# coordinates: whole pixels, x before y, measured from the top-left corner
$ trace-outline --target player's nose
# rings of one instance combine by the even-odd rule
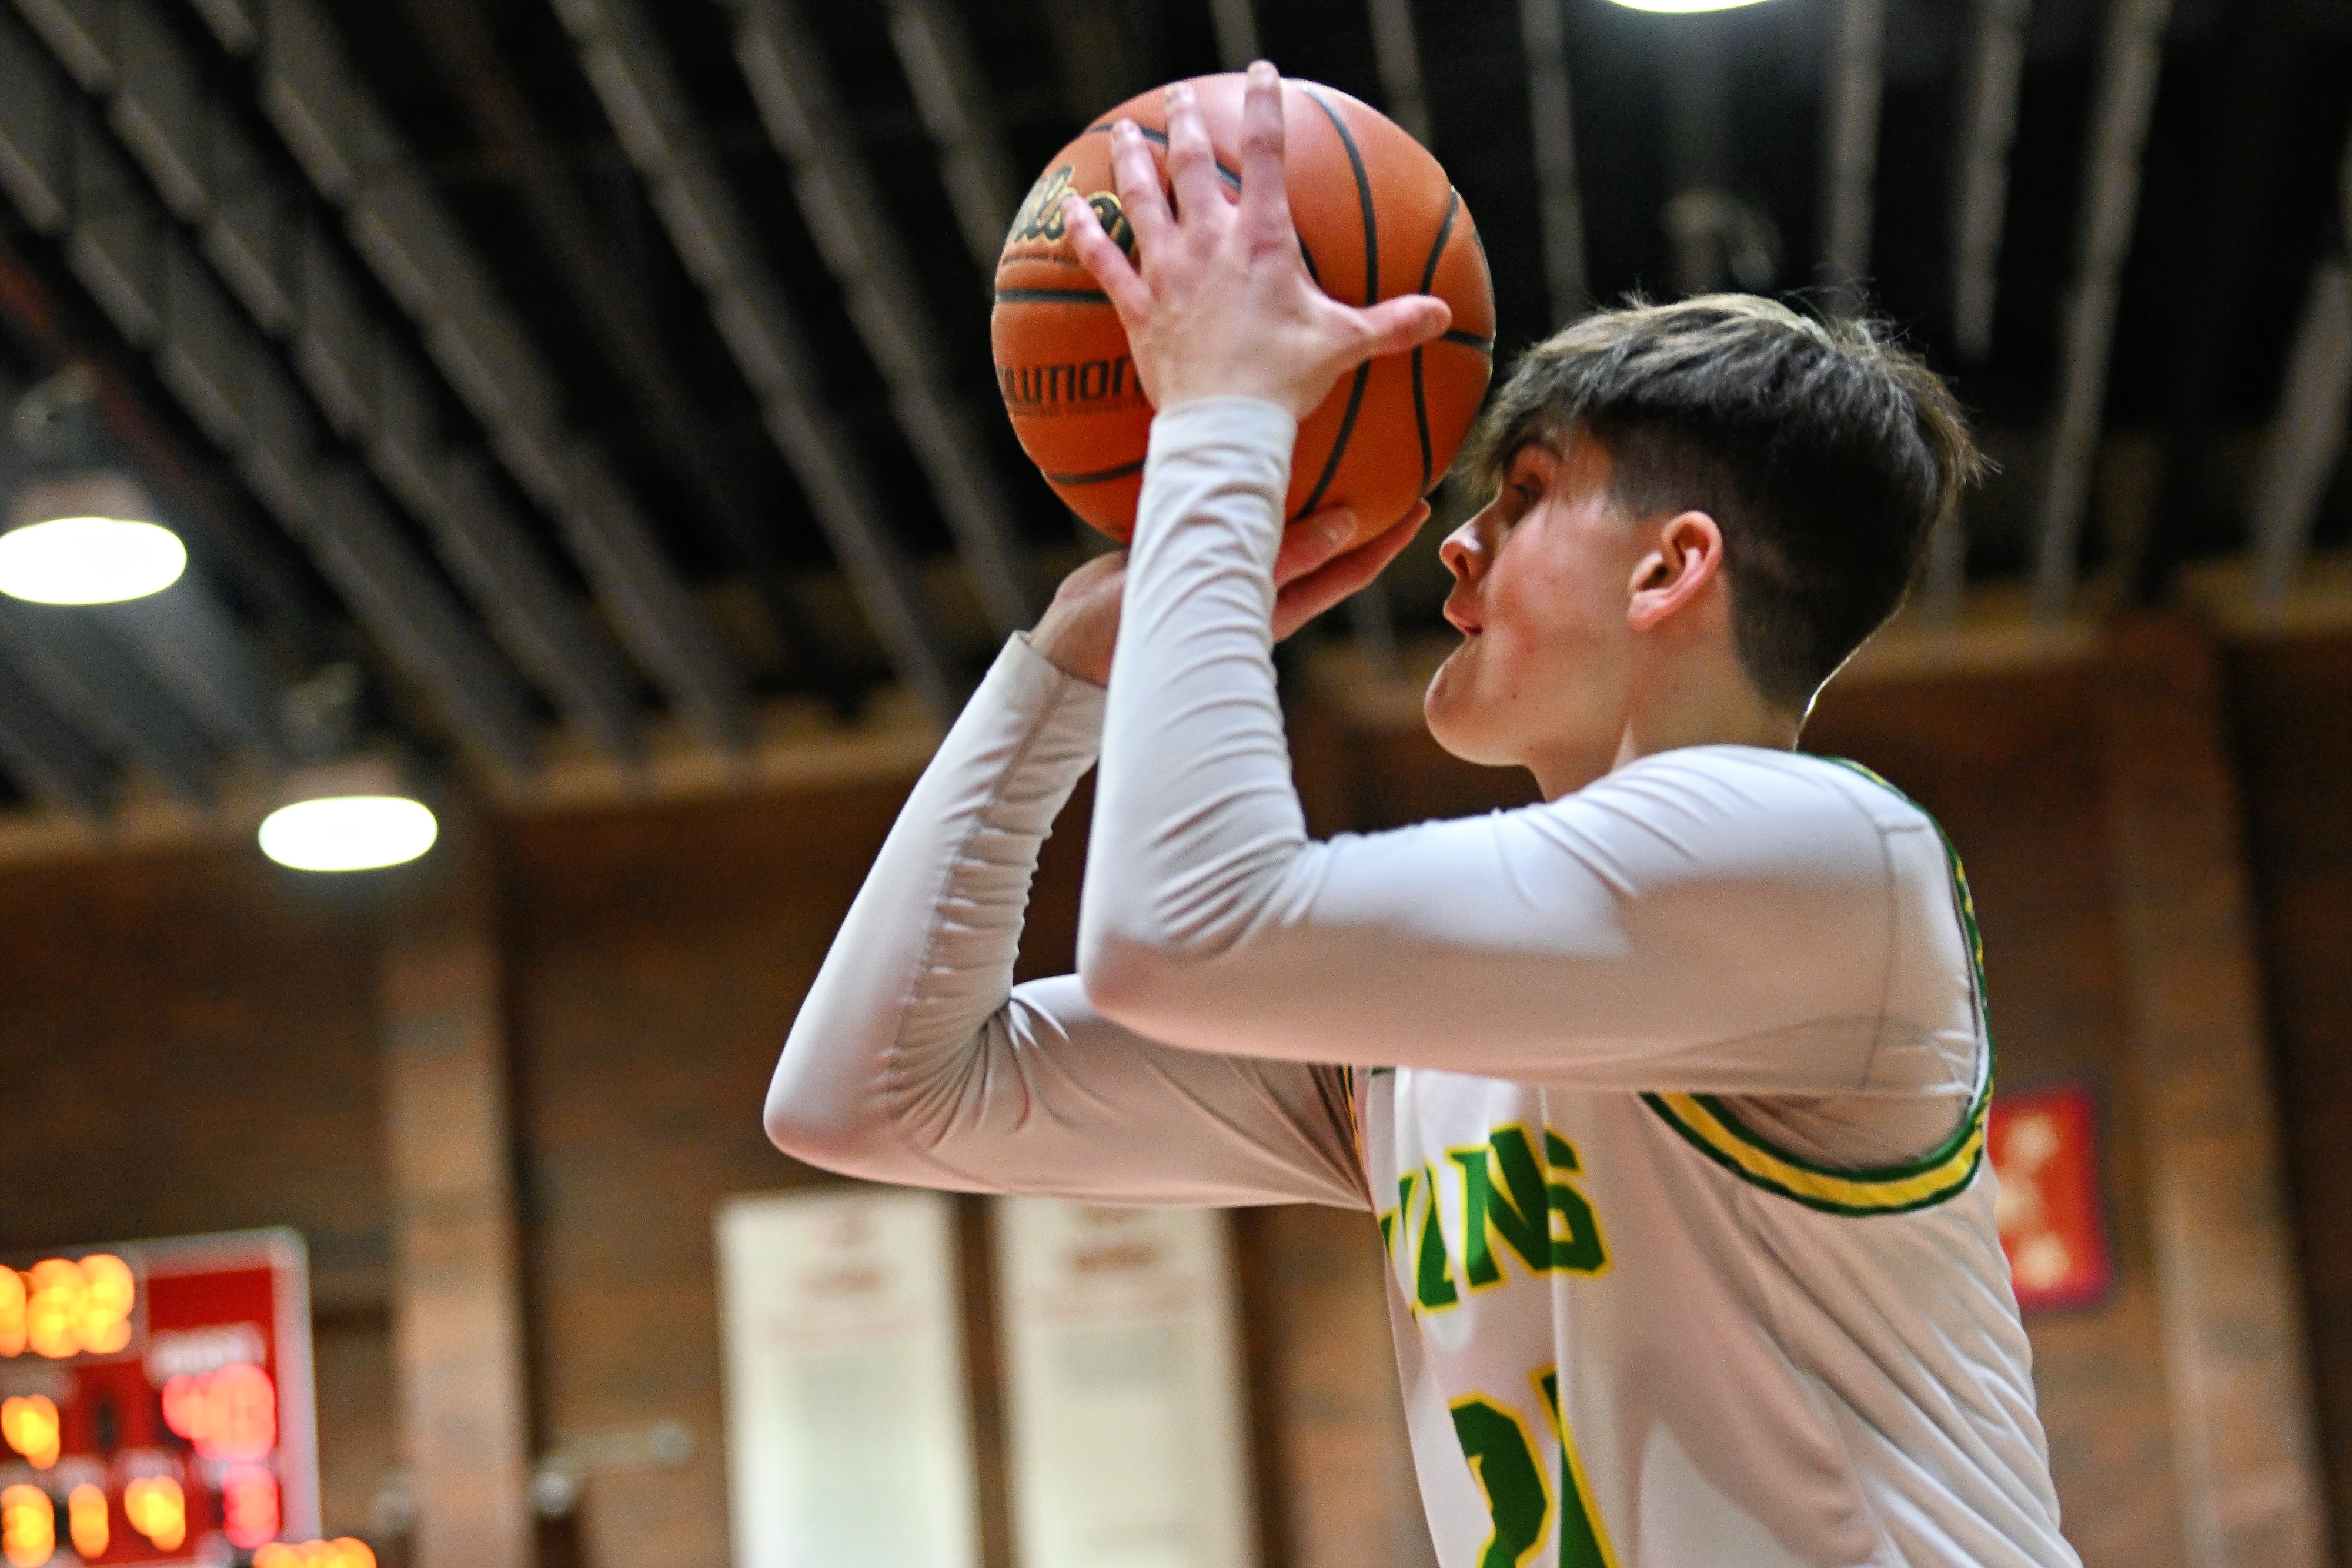
[[[1441,560],[1458,581],[1466,585],[1471,582],[1483,568],[1485,553],[1478,529],[1479,517],[1474,517],[1452,532],[1440,547]]]

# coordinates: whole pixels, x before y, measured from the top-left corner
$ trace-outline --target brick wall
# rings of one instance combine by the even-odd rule
[[[384,1308],[387,1217],[373,1011],[375,884],[293,879],[243,846],[11,870],[0,877],[0,1250],[286,1224],[308,1238],[320,1316],[315,1327],[326,1521],[336,1530],[372,1530],[375,1496],[389,1465],[392,1390]]]
[[[2237,648],[2231,661],[2232,712],[2267,988],[2268,1021],[2297,1231],[2317,1408],[2337,1563],[2352,1562],[2352,638],[2256,643]]]

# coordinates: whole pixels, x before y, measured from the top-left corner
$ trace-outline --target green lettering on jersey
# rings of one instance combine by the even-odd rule
[[[1434,1167],[1424,1167],[1422,1185],[1427,1196],[1416,1260],[1415,1301],[1422,1309],[1443,1309],[1456,1305],[1461,1298],[1451,1277],[1452,1268],[1439,1212],[1438,1187]]]
[[[1607,1267],[1607,1256],[1597,1216],[1584,1195],[1564,1181],[1553,1180],[1548,1186],[1549,1259],[1552,1267],[1571,1272],[1599,1273]],[[1580,1162],[1571,1144],[1548,1128],[1545,1133],[1546,1162],[1551,1173],[1580,1171]]]
[[[1463,1277],[1473,1290],[1498,1283],[1504,1278],[1496,1242],[1516,1254],[1530,1274],[1543,1274],[1556,1270],[1589,1274],[1602,1271],[1608,1260],[1597,1218],[1588,1199],[1559,1176],[1581,1169],[1573,1146],[1549,1129],[1544,1133],[1545,1160],[1539,1165],[1526,1130],[1515,1125],[1493,1130],[1486,1145],[1448,1151],[1464,1179],[1465,1233]]]
[[[1534,1273],[1544,1273],[1552,1268],[1545,1181],[1523,1128],[1510,1126],[1494,1130],[1486,1145],[1449,1151],[1449,1158],[1461,1168],[1465,1185],[1465,1239],[1463,1273],[1473,1289],[1498,1283],[1503,1277],[1491,1243],[1498,1238]]]
[[[1383,1211],[1378,1216],[1384,1249],[1393,1261],[1399,1239],[1409,1232],[1412,1194],[1419,1176],[1419,1171],[1406,1170],[1400,1177],[1398,1183],[1400,1203],[1398,1208]]]
[[[1477,1560],[1477,1568],[1523,1568],[1540,1545],[1553,1504],[1535,1458],[1530,1433],[1517,1415],[1483,1396],[1473,1396],[1452,1404],[1451,1416],[1466,1460],[1486,1500],[1493,1527]]]
[[[1444,1232],[1438,1218],[1438,1190],[1433,1169],[1425,1167],[1404,1170],[1398,1178],[1399,1207],[1378,1216],[1384,1249],[1392,1265],[1400,1267],[1410,1258],[1413,1266],[1412,1298],[1416,1310],[1436,1310],[1458,1305],[1459,1294],[1451,1277],[1452,1265]],[[1417,1216],[1414,1200],[1416,1193],[1426,1195]]]
[[[1617,1562],[1581,1467],[1573,1435],[1562,1416],[1557,1368],[1545,1370],[1535,1379],[1561,1451],[1559,1493],[1560,1500],[1557,1563],[1559,1568],[1617,1568]]]

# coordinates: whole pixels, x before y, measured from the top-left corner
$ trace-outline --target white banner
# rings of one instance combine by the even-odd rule
[[[1244,1568],[1257,1560],[1225,1215],[1219,1211],[1098,1207],[1047,1198],[1000,1198],[993,1208],[1009,1417],[1012,1521],[1018,1568]]]
[[[724,1334],[730,1505],[736,1568],[980,1568],[952,1198],[941,1194],[878,1188],[831,1188],[821,1192],[734,1198],[721,1207],[717,1223],[721,1312]]]

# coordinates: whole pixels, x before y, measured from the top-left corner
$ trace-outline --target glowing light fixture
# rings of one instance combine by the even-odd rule
[[[1690,14],[1725,10],[1761,3],[1761,0],[1616,0],[1617,4],[1627,8],[1657,13]]]
[[[11,509],[12,528],[0,537],[0,591],[22,600],[52,604],[79,605],[120,601],[156,593],[177,580],[186,567],[186,549],[175,533],[148,519],[152,509],[134,484],[118,475],[100,472],[40,479],[26,486]]]
[[[349,872],[392,866],[416,859],[432,847],[439,832],[433,811],[404,790],[390,763],[373,758],[300,770],[289,782],[288,801],[266,817],[259,829],[259,847],[271,861],[292,869],[322,872]]]

